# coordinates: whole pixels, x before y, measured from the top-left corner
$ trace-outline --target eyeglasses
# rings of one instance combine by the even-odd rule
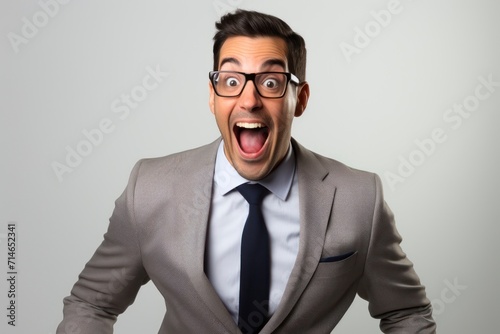
[[[236,97],[240,95],[245,87],[248,81],[253,81],[256,90],[261,97],[268,98],[280,98],[285,95],[289,81],[295,84],[299,84],[299,80],[294,74],[286,72],[272,72],[246,73],[234,71],[212,71],[208,74],[216,94],[221,97]]]

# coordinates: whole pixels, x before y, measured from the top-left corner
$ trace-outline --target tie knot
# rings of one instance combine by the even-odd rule
[[[243,184],[237,187],[237,189],[240,193],[250,205],[260,205],[265,196],[269,193],[269,190],[263,186],[259,184],[250,184],[246,183],[248,184]]]

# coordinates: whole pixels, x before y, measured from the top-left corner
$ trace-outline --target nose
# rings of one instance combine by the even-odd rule
[[[262,102],[261,97],[257,91],[255,85],[253,81],[249,80],[246,84],[242,92],[239,97],[239,101],[238,102],[241,108],[248,111],[254,111],[260,109],[262,106]]]

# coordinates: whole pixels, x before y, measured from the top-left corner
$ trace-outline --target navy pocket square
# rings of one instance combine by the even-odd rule
[[[347,253],[335,256],[334,256],[323,258],[320,259],[320,263],[335,262],[341,261],[349,257],[355,253],[356,252],[352,251]]]

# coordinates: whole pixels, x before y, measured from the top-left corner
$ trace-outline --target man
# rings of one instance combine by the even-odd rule
[[[395,228],[392,214],[383,200],[380,180],[376,175],[356,170],[307,150],[291,137],[292,120],[304,113],[309,97],[309,87],[305,79],[306,50],[303,39],[278,18],[260,13],[241,10],[221,18],[214,40],[214,70],[209,74],[210,105],[222,137],[207,146],[157,159],[142,160],[135,166],[126,189],[118,200],[103,242],[86,266],[65,303],[63,320],[56,333],[111,333],[116,317],[132,303],[141,285],[151,279],[165,299],[167,311],[159,333],[330,333],[343,316],[357,293],[369,302],[370,315],[380,319],[380,329],[386,333],[435,333],[430,303],[411,263],[399,247],[401,239]],[[258,191],[259,200],[250,199]]]

